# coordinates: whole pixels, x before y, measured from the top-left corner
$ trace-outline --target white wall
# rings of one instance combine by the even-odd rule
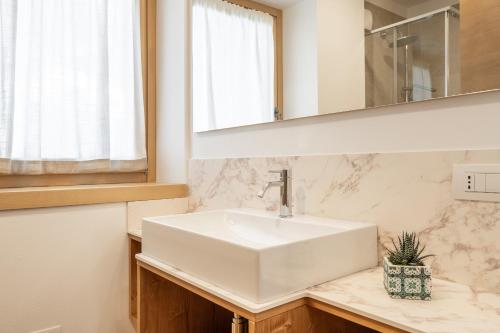
[[[174,199],[168,199],[144,201],[128,202],[127,205],[127,219],[128,231],[134,233],[142,230],[142,221],[143,217],[160,216],[186,213],[188,210],[188,198],[176,198]]]
[[[386,9],[392,12],[397,14],[402,17],[407,17],[408,13],[407,6],[393,0],[366,0],[369,2],[379,7],[385,8]],[[432,1],[436,1],[434,0],[429,0]]]
[[[26,333],[62,324],[63,332],[80,333],[122,333],[133,332],[128,316],[128,267],[126,205],[124,203],[61,208],[0,212],[0,332],[17,333]]]
[[[318,113],[322,114],[357,109],[365,107],[365,64],[364,13],[364,0],[316,0],[317,8],[318,80]]]
[[[500,132],[497,127],[500,122],[500,91],[481,94],[477,94],[389,107],[299,119],[267,124],[195,134],[192,137],[192,158],[215,158],[265,156],[301,155],[355,153],[421,151],[476,149],[500,149]]]
[[[283,10],[283,73],[284,85],[283,87],[285,118],[293,118],[318,114],[318,74],[316,20],[316,0],[303,0]]]
[[[158,1],[158,32],[157,36],[158,58],[157,64],[158,68],[158,79],[157,140],[157,178],[159,182],[172,183],[185,183],[187,179],[187,166],[186,162],[189,157],[189,137],[190,129],[189,118],[186,113],[189,109],[189,86],[188,67],[190,62],[188,61],[189,49],[187,41],[187,11],[188,7],[186,1],[172,0]]]
[[[364,0],[304,0],[283,10],[283,43],[284,83],[284,113],[285,119],[364,108],[365,102]]]

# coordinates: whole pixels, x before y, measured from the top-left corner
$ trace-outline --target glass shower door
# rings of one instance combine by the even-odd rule
[[[394,29],[389,29],[383,31],[371,34],[365,36],[365,85],[366,107],[370,107],[393,104],[397,102],[394,77],[395,70],[394,51],[390,46],[394,33]]]
[[[460,71],[459,40],[460,22],[458,8],[451,7],[442,11],[391,25],[372,32],[365,36],[366,65],[366,106],[368,107],[424,100],[454,95],[460,93]]]
[[[409,23],[395,28],[397,38],[391,44],[392,48],[396,44],[397,73],[396,77],[397,85],[397,103],[405,102],[419,101],[446,96],[446,92],[447,88],[446,83],[448,67],[446,59],[445,13],[444,12],[425,19]]]

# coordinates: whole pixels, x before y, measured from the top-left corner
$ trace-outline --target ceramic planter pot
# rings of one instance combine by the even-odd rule
[[[393,265],[386,256],[384,259],[384,286],[388,293],[393,298],[419,300],[431,300],[432,281],[431,276],[431,268],[428,266],[407,266]]]

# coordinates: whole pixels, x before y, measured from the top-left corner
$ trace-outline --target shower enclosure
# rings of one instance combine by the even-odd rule
[[[438,10],[367,32],[365,38],[366,66],[366,103],[367,107],[423,100],[453,95],[460,93],[459,34],[459,10],[454,7],[447,7]]]

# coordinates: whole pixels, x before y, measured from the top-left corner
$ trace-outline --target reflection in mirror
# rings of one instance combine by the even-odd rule
[[[366,71],[366,107],[424,100],[458,94],[460,90],[460,71],[458,54],[459,38],[459,19],[460,15],[457,1],[407,1],[412,7],[394,8],[387,5],[381,6],[380,1],[365,1],[366,28],[365,47]],[[435,6],[447,6],[435,10]],[[402,10],[401,15],[396,14]]]
[[[403,103],[414,102],[461,94],[500,88],[500,0],[263,0],[258,2],[246,0],[193,0],[192,17],[192,38],[193,130],[197,132],[216,129]]]
[[[273,121],[279,119],[276,62],[277,48],[276,27],[277,23],[281,24],[281,17],[277,18],[282,12],[256,3],[250,9],[228,1],[216,0],[192,0],[192,37],[193,105],[193,125],[195,131],[199,131]]]

